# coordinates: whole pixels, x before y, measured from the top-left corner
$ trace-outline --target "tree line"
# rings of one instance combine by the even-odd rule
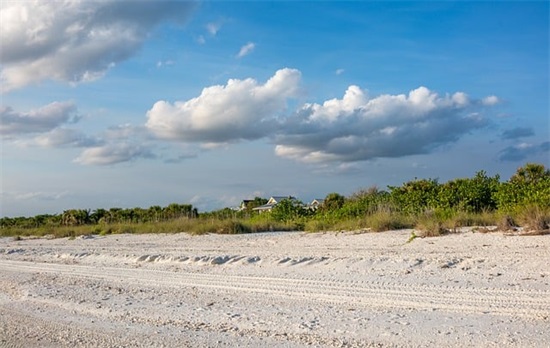
[[[384,190],[374,187],[360,190],[346,197],[337,193],[328,193],[319,209],[313,210],[297,200],[282,200],[269,212],[259,214],[253,208],[266,203],[267,199],[260,197],[247,201],[243,210],[227,208],[199,214],[191,204],[181,204],[173,203],[165,207],[153,206],[147,209],[138,208],[126,209],[117,208],[89,210],[79,209],[69,209],[58,215],[40,215],[32,217],[0,218],[0,228],[38,228],[43,227],[124,224],[152,224],[181,219],[190,220],[209,221],[209,225],[204,223],[198,229],[202,232],[215,225],[213,221],[239,221],[239,226],[231,225],[232,229],[240,231],[258,231],[274,229],[307,229],[308,223],[312,230],[327,229],[336,226],[343,221],[356,221],[374,216],[386,216],[390,223],[387,229],[398,227],[408,227],[410,223],[404,224],[397,223],[400,217],[417,218],[429,213],[448,218],[460,213],[471,214],[497,213],[508,216],[519,216],[529,209],[539,215],[541,228],[550,228],[550,170],[541,164],[529,163],[521,167],[506,181],[502,182],[499,175],[490,176],[484,171],[480,171],[470,178],[460,178],[441,183],[436,179],[415,179],[404,183],[400,186],[389,186]],[[379,222],[371,220],[362,224]]]
[[[172,203],[165,207],[157,206],[152,206],[147,209],[137,207],[126,209],[121,208],[99,209],[92,210],[88,209],[72,209],[66,210],[61,214],[45,214],[32,217],[4,217],[0,219],[0,227],[5,228],[9,227],[28,228],[50,227],[61,226],[74,226],[106,224],[153,223],[167,221],[182,218],[186,218],[190,219],[198,217],[198,211],[190,204],[182,204]]]

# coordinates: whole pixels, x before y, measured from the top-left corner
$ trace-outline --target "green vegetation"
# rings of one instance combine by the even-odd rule
[[[77,209],[66,210],[61,215],[40,215],[32,217],[0,218],[0,236],[49,236],[74,238],[79,235],[96,234],[101,235],[123,233],[167,233],[186,232],[194,234],[215,233],[229,234],[254,232],[302,230],[309,231],[360,230],[381,231],[414,227],[418,231],[411,240],[417,237],[436,236],[453,231],[462,226],[497,226],[502,230],[512,229],[519,225],[538,233],[547,233],[550,228],[550,171],[540,164],[529,163],[522,167],[508,181],[500,182],[500,176],[490,177],[483,171],[477,172],[473,178],[456,179],[440,184],[437,179],[415,179],[400,186],[389,186],[387,191],[374,187],[358,191],[347,198],[335,192],[328,194],[320,207],[314,210],[294,199],[282,200],[270,212],[258,213],[254,208],[266,203],[267,199],[258,197],[244,202],[240,210],[227,208],[199,214],[196,208],[189,204],[171,204],[166,207],[154,206],[147,209],[138,208],[126,209],[117,208],[89,210]]]

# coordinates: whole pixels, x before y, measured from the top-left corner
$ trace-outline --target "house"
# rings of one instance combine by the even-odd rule
[[[313,211],[316,211],[319,207],[323,205],[324,201],[324,199],[313,199],[311,203],[310,203],[305,207]]]
[[[271,211],[275,205],[284,200],[287,199],[294,201],[296,200],[296,198],[292,196],[288,195],[290,196],[274,196],[270,197],[270,198],[266,204],[253,208],[253,211],[257,211],[260,213],[268,211]]]

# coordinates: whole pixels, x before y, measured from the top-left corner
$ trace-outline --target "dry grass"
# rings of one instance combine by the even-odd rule
[[[443,235],[450,232],[450,230],[443,227],[443,224],[439,221],[427,219],[425,220],[423,219],[416,224],[415,228],[418,232],[418,237],[435,237]]]
[[[429,210],[421,214],[416,217],[415,228],[418,232],[418,237],[431,237],[440,236],[451,231],[445,224],[446,220],[443,215],[433,210]]]
[[[412,220],[404,215],[395,213],[391,213],[388,211],[382,210],[378,212],[370,215],[365,218],[365,227],[371,228],[373,231],[378,232],[408,228],[413,226]]]
[[[505,232],[511,231],[515,231],[519,228],[518,227],[513,218],[509,215],[506,214],[501,216],[498,220],[497,226],[497,230]]]
[[[517,220],[524,228],[528,232],[536,233],[537,232],[542,232],[550,229],[550,208],[544,208],[537,205],[528,205],[520,210],[517,215]]]

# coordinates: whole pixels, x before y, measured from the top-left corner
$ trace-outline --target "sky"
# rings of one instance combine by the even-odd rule
[[[550,166],[549,55],[549,3],[545,1],[441,1],[352,1],[203,1],[85,0],[46,1],[6,0],[0,4],[1,48],[0,54],[1,216],[32,216],[40,214],[58,214],[68,209],[127,208],[190,202],[201,211],[237,206],[244,199],[290,194],[305,202],[337,192],[345,196],[374,185],[382,189],[418,178],[435,178],[441,182],[472,176],[481,169],[506,181],[519,167],[530,161]]]

